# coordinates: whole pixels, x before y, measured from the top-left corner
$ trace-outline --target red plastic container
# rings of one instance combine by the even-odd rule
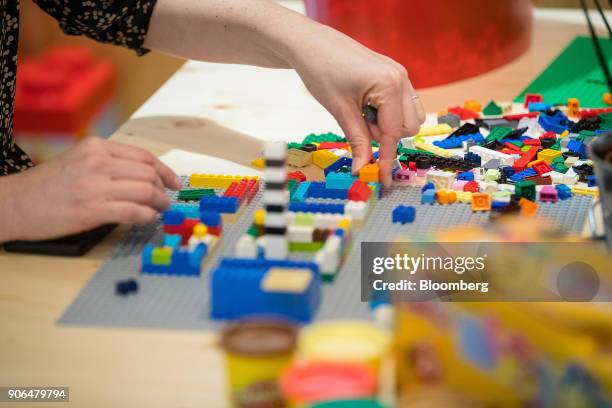
[[[316,20],[340,30],[370,48],[394,59],[405,66],[415,87],[425,87],[444,84],[481,74],[503,65],[518,57],[529,48],[532,29],[532,0],[473,0],[461,1],[439,0],[305,0],[307,14]]]

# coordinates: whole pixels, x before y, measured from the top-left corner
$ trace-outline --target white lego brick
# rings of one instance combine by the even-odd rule
[[[287,150],[287,145],[285,142],[277,141],[269,141],[271,142],[266,142],[264,146],[263,153],[264,158],[276,160],[283,160],[286,158]]]
[[[279,213],[267,212],[265,217],[264,224],[265,226],[270,227],[283,227],[287,225],[288,224],[286,212],[284,213]]]
[[[348,150],[344,149],[329,149],[329,151],[339,157],[345,157],[349,154]]]
[[[289,199],[289,192],[286,190],[265,190],[263,194],[263,201],[264,205],[268,204],[273,205],[284,205],[288,203]]]
[[[437,189],[450,189],[455,178],[455,173],[437,170],[430,170],[427,174],[427,181],[431,182],[435,185]]]
[[[515,187],[514,185],[506,184],[498,184],[498,191],[508,191],[514,193],[515,189]]]
[[[547,174],[550,176],[553,183],[554,184],[563,184],[564,176],[564,175],[565,174],[554,171],[550,172]]]
[[[495,181],[490,181],[486,182],[480,183],[481,191],[483,191],[490,194],[495,192],[498,191],[498,183]]]
[[[286,170],[283,168],[274,168],[266,167],[264,170],[264,178],[266,182],[281,183],[285,182],[286,180]]]
[[[264,255],[266,259],[287,259],[289,252],[289,248],[288,241],[286,236],[266,235],[266,238],[264,248]]]
[[[287,233],[289,242],[304,243],[313,243],[313,236],[314,228],[312,227],[304,226],[300,225],[290,224],[287,229]]]
[[[314,218],[314,227],[316,228],[329,229],[336,228],[338,224],[342,219],[347,218],[346,215],[342,214],[315,213]]]
[[[366,202],[358,201],[349,201],[345,204],[344,213],[349,216],[353,219],[361,221],[365,219],[367,211],[367,207]]]
[[[236,258],[253,259],[257,258],[258,248],[255,238],[248,234],[245,234],[240,237],[236,243],[234,250],[234,254]]]
[[[499,159],[503,165],[512,165],[515,160],[513,156],[480,146],[471,146],[469,151],[476,154],[480,156],[483,162],[486,162],[492,159]]]
[[[401,139],[401,143],[404,148],[413,149],[415,149],[415,144],[414,146],[415,138],[413,137],[408,137]]]

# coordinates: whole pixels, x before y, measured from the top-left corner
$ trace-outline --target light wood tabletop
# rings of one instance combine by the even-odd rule
[[[0,386],[69,386],[71,402],[67,405],[82,407],[221,407],[225,405],[223,361],[212,334],[199,332],[60,326],[56,324],[58,318],[100,266],[128,227],[121,226],[83,258],[70,258],[8,254],[0,251]],[[456,104],[462,104],[465,99],[477,99],[485,103],[490,99],[511,100],[577,34],[587,32],[581,25],[538,20],[535,26],[533,45],[530,51],[512,63],[485,75],[453,84],[419,91],[427,110],[434,111]],[[132,119],[117,131],[112,139],[146,148],[159,155],[176,147],[221,157],[247,165],[259,152],[259,139],[218,123],[214,117],[158,117]],[[259,111],[263,119],[272,121],[275,115],[283,115],[281,102],[277,107],[267,107],[271,112]],[[236,93],[240,92],[240,80],[223,85]]]

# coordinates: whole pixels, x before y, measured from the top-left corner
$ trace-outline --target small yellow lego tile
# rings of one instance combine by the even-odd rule
[[[595,198],[599,198],[599,189],[595,187],[583,187],[575,185],[571,187],[573,194],[578,195],[589,195]]]
[[[441,157],[449,158],[453,157],[453,153],[444,149],[438,147],[432,144],[430,144],[421,140],[415,140],[414,144],[415,148],[429,152]]]
[[[263,158],[261,157],[260,157],[253,159],[251,162],[252,167],[254,167],[260,169],[264,168],[265,166],[265,162]]]
[[[312,273],[310,269],[304,268],[272,268],[268,270],[261,283],[261,289],[266,292],[295,293],[302,293],[306,291],[312,280]]]
[[[562,154],[560,151],[551,149],[546,149],[541,151],[540,151],[537,156],[538,160],[543,160],[547,162],[549,164],[551,164],[554,159],[561,156]]]
[[[239,181],[243,179],[247,179],[249,180],[254,179],[258,180],[260,178],[257,176],[250,176],[230,175],[208,174],[197,174],[195,173],[190,175],[189,181],[190,187],[209,188],[218,188],[220,189],[229,187],[233,182]]]
[[[456,192],[457,200],[458,202],[463,203],[471,203],[472,201],[472,192],[468,191],[458,191]]]
[[[570,133],[567,129],[563,131],[559,136],[559,138],[562,138],[560,139],[567,137],[569,134]]]
[[[264,225],[266,213],[267,212],[263,209],[259,209],[255,211],[254,216],[254,223],[257,225]]]
[[[324,169],[328,167],[340,158],[328,150],[324,149],[325,150],[318,150],[311,153],[312,163],[318,167]]]

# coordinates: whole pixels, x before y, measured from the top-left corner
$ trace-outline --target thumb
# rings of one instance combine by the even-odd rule
[[[355,174],[365,165],[370,162],[372,156],[371,137],[369,130],[362,116],[361,110],[355,106],[339,114],[336,119],[350,143],[352,152],[352,173]]]

